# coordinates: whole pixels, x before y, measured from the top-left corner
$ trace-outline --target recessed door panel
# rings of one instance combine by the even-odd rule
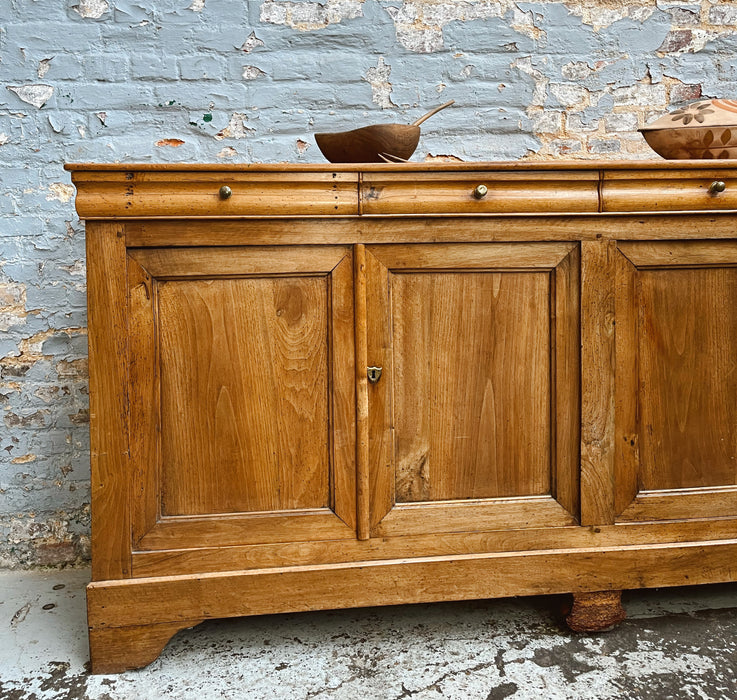
[[[396,472],[396,499],[397,503],[550,494],[550,295],[549,272],[427,272],[393,273],[390,288],[394,358],[394,441]]]
[[[238,279],[160,281],[158,295],[161,383],[162,515],[180,515],[321,508],[329,506],[328,401],[328,278],[323,275],[316,277],[285,277]]]
[[[737,268],[708,268],[700,269],[645,270],[639,273],[639,304],[641,332],[638,339],[640,363],[641,439],[641,487],[645,490],[657,490],[732,485],[737,483],[737,307]]]

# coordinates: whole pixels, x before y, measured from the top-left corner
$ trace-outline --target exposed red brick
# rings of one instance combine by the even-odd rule
[[[686,29],[671,30],[666,36],[661,45],[657,50],[658,52],[667,53],[679,51],[686,49],[691,43],[693,39],[693,31]]]
[[[670,100],[671,103],[676,103],[692,101],[701,98],[702,94],[702,86],[699,84],[678,84],[671,87]]]
[[[34,548],[36,553],[35,561],[34,563],[40,566],[56,566],[73,562],[77,559],[77,554],[74,544],[70,541],[64,541],[60,542],[44,542],[35,544]]]

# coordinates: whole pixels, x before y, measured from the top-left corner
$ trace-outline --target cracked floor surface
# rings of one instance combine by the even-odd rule
[[[95,677],[88,674],[84,589],[90,573],[87,569],[37,572],[0,572],[0,699],[29,700],[92,698],[103,700],[176,698],[206,700],[210,698],[392,700],[401,698],[478,700],[586,698],[737,699],[737,584],[625,593],[629,619],[612,632],[595,635],[576,635],[566,630],[561,621],[568,597],[556,596],[280,615],[212,621],[177,634],[156,661],[143,670]]]

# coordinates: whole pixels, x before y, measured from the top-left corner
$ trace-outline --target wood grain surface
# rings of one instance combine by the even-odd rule
[[[203,618],[251,615],[323,609],[557,593],[687,585],[731,581],[737,578],[737,540],[643,546],[503,554],[458,555],[317,566],[292,566],[270,569],[92,583],[87,587],[89,625],[96,629]]]
[[[92,496],[92,580],[116,579],[130,576],[131,539],[130,500],[131,471],[128,456],[128,377],[127,290],[125,240],[123,227],[113,223],[92,223],[86,228],[87,294],[89,332],[90,430],[91,490]]]
[[[737,209],[737,180],[733,171],[715,168],[705,172],[674,169],[666,173],[645,173],[634,171],[622,171],[605,174],[602,186],[602,211],[657,211],[680,210],[684,211],[726,209]],[[724,181],[727,185],[724,192],[714,195],[708,190],[713,181]]]
[[[723,160],[716,162],[702,159],[688,160],[664,160],[656,159],[637,161],[595,160],[574,160],[556,159],[549,161],[519,161],[427,162],[415,162],[402,164],[370,163],[359,164],[298,163],[139,163],[133,164],[111,163],[68,163],[63,167],[78,177],[93,180],[119,176],[125,178],[127,173],[149,175],[156,173],[176,173],[180,177],[188,173],[209,174],[215,178],[219,172],[246,173],[275,173],[282,177],[289,174],[323,172],[450,172],[476,170],[508,172],[513,171],[579,171],[604,170],[609,177],[621,173],[623,178],[632,177],[633,172],[643,177],[650,172],[655,179],[670,170],[677,174],[689,174],[695,171],[707,171],[706,177],[723,177],[737,166],[737,161]]]
[[[74,179],[78,192],[77,203],[79,216],[127,217],[168,216],[185,216],[196,217],[206,215],[235,216],[278,216],[305,214],[328,216],[358,214],[357,174],[332,172],[294,172],[290,174],[269,172],[181,172],[173,179],[164,171],[153,171],[145,172],[76,173]],[[220,196],[221,186],[229,186],[231,194],[225,199]]]
[[[204,280],[159,282],[158,307],[161,359],[162,509],[164,515],[283,510],[326,507],[329,503],[328,488],[328,286],[326,277],[282,277],[223,280]]]
[[[643,270],[638,274],[640,299],[639,338],[641,435],[640,444],[640,483],[643,490],[652,490],[737,484],[737,302],[737,268]]]
[[[446,173],[431,172],[421,173],[367,173],[363,175],[360,192],[362,215],[419,214],[538,212],[597,212],[599,205],[597,172],[544,172],[530,173],[512,172],[490,173],[480,171],[476,172]],[[485,188],[483,196],[478,197],[474,193],[479,184]]]
[[[576,519],[580,518],[580,459],[581,437],[581,330],[580,325],[581,271],[581,248],[576,244],[555,267],[551,274],[551,384],[551,475],[552,479],[551,492],[558,503]]]
[[[394,423],[397,502],[426,501],[545,494],[550,493],[550,370],[549,277],[548,273],[438,272],[393,274],[391,280],[393,353]],[[441,245],[437,255],[445,255]]]
[[[614,507],[615,464],[614,460],[615,404],[614,382],[615,376],[615,313],[616,249],[613,241],[584,241],[581,245],[581,481],[581,523],[585,525],[614,523]]]
[[[91,670],[92,674],[113,674],[143,667],[149,664],[157,658],[171,638],[179,631],[193,627],[203,621],[199,619],[166,623],[134,625],[124,627],[92,629],[89,635]]]
[[[161,481],[161,435],[160,426],[161,404],[160,367],[157,314],[158,287],[155,279],[134,259],[129,255],[127,260],[128,272],[128,321],[129,353],[128,390],[130,409],[128,441],[132,482],[131,516],[132,536],[134,545],[140,542],[141,538],[154,527],[161,515],[160,485]]]
[[[353,264],[349,247],[306,247],[297,251],[291,248],[129,249],[130,385],[131,396],[134,540],[140,550],[203,545],[215,539],[228,546],[317,538],[338,539],[349,536],[356,517]]]
[[[614,510],[618,515],[631,504],[639,490],[640,450],[639,395],[638,318],[638,284],[637,270],[630,260],[622,254],[622,248],[620,243],[615,256],[615,368],[615,477]]]
[[[376,257],[377,249],[366,249],[365,287],[366,291],[366,325],[367,341],[366,360],[367,366],[382,367],[382,379],[368,386],[369,477],[370,481],[370,526],[373,535],[377,526],[395,503],[394,441],[393,434],[392,397],[393,356],[391,334],[391,319],[389,293],[389,271]]]
[[[594,240],[642,241],[703,239],[706,229],[711,240],[735,238],[734,213],[707,211],[698,213],[670,214],[665,213],[629,215],[625,214],[590,215],[514,215],[384,216],[352,218],[294,217],[290,219],[246,218],[208,218],[206,226],[197,219],[144,219],[132,220],[125,223],[128,245],[135,247],[162,247],[173,248],[197,246],[221,247],[250,246],[378,244],[395,243],[451,243],[571,241]]]
[[[169,548],[133,552],[133,576],[140,577],[191,574],[235,570],[293,566],[336,562],[389,560],[415,557],[419,551],[428,556],[444,556],[490,552],[515,552],[580,548],[599,549],[616,547],[728,539],[734,537],[737,530],[734,517],[717,518],[713,517],[690,518],[695,508],[688,506],[687,519],[668,520],[671,514],[682,510],[673,499],[649,499],[659,501],[657,511],[640,506],[631,520],[619,519],[616,525],[589,527],[570,525],[551,527],[548,521],[537,527],[489,530],[485,521],[477,531],[441,532],[410,534],[404,531],[398,536],[376,537],[363,541],[352,538],[322,541],[315,537],[308,541],[245,545],[220,546],[211,539],[199,547]],[[734,509],[734,494],[703,493],[702,489],[697,497],[709,501],[710,515],[722,505]],[[539,515],[541,505],[533,503],[526,515]],[[658,522],[651,514],[666,518]]]

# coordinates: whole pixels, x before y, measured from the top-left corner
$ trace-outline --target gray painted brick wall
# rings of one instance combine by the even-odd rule
[[[379,120],[407,122],[452,97],[458,104],[427,123],[415,159],[449,155],[466,160],[653,157],[635,129],[671,106],[702,97],[737,97],[737,10],[733,2],[588,0],[517,2],[506,0],[11,0],[0,0],[0,475],[0,566],[54,565],[88,556],[89,455],[84,252],[84,232],[73,210],[73,189],[62,165],[65,161],[226,162],[322,161],[311,133],[346,128]]]

